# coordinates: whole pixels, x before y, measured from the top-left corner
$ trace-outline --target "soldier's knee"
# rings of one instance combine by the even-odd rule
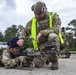
[[[37,60],[35,64],[36,69],[37,68],[40,68],[44,66],[44,62],[41,60]]]
[[[59,40],[59,36],[55,33],[50,33],[48,39],[49,41],[55,38]]]

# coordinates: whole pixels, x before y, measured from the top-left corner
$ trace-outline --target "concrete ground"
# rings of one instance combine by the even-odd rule
[[[0,75],[76,75],[76,54],[72,54],[70,58],[69,59],[65,58],[67,59],[63,58],[65,59],[60,58],[59,61],[59,69],[57,70],[52,70],[50,69],[51,63],[47,66],[46,64],[43,68],[33,68],[33,70],[28,69],[30,70],[26,70],[12,69],[5,69],[4,67],[0,67]]]

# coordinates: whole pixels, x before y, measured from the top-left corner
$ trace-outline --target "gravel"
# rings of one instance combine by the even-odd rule
[[[30,68],[26,70],[14,69],[5,69],[4,67],[0,67],[0,75],[76,75],[76,54],[75,54],[71,55],[71,57],[69,59],[65,58],[67,59],[63,58],[60,58],[59,61],[59,69],[57,70],[52,70],[50,69],[51,63],[48,65],[43,66],[45,67],[39,68],[34,68],[33,66],[32,71]]]

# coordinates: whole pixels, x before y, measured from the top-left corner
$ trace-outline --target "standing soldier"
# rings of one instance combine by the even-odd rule
[[[20,38],[24,38],[28,35],[30,34],[33,40],[32,40],[33,42],[33,46],[35,51],[38,50],[45,50],[45,46],[49,44],[57,45],[56,46],[56,50],[51,51],[55,54],[53,54],[48,57],[46,61],[46,62],[49,61],[49,59],[48,59],[49,57],[52,64],[51,69],[54,70],[58,69],[58,58],[59,52],[60,42],[58,34],[59,36],[59,29],[61,26],[61,21],[58,14],[55,12],[49,12],[48,13],[47,8],[45,4],[46,3],[40,2],[38,2],[31,7],[31,8],[34,13],[35,17],[34,17],[27,23],[25,28],[21,31]],[[43,61],[40,59],[42,58],[38,59],[38,61],[35,61],[38,63],[35,63],[35,67],[42,67],[43,63],[42,65]]]
[[[65,58],[69,58],[71,54],[69,51],[69,44],[68,40],[69,36],[65,31],[65,29],[66,28],[62,27],[62,31],[60,32],[62,32],[62,36],[64,40],[64,47],[63,51],[65,52]]]

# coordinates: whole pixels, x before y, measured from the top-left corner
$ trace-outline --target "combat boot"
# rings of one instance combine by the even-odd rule
[[[52,61],[50,56],[49,55],[46,61],[46,65],[50,65],[48,64]]]
[[[46,65],[49,65],[50,61],[48,58],[46,61]]]
[[[53,70],[57,70],[58,68],[58,60],[54,61],[52,61],[52,64],[51,69]]]
[[[71,54],[71,53],[67,54],[66,54],[65,58],[70,58]]]
[[[71,54],[71,52],[66,52],[65,54],[65,58],[70,58]]]

